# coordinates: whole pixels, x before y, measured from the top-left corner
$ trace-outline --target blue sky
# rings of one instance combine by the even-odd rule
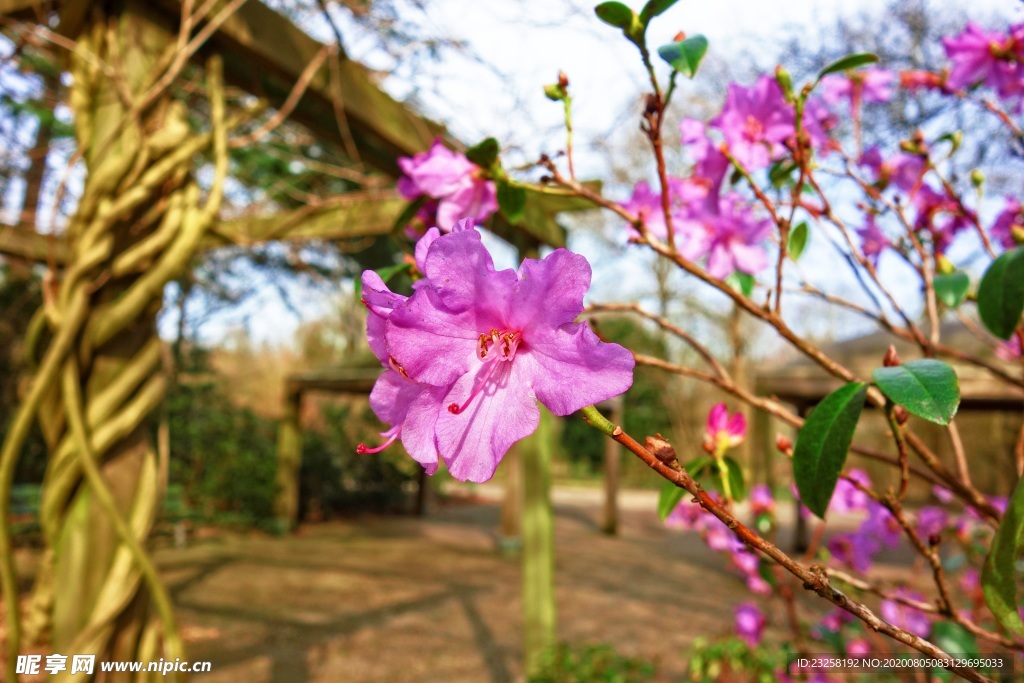
[[[534,160],[540,152],[555,152],[564,145],[561,107],[544,99],[541,88],[561,69],[569,73],[574,100],[578,176],[606,178],[609,168],[606,151],[599,148],[613,130],[635,128],[636,99],[644,92],[645,78],[635,48],[593,16],[593,3],[574,0],[527,0],[519,2],[468,0],[430,0],[427,13],[420,17],[424,34],[441,35],[465,42],[469,56],[450,53],[447,58],[414,73],[376,48],[376,42],[360,32],[341,10],[337,14],[350,55],[383,74],[382,85],[401,100],[415,91],[425,115],[443,121],[455,135],[469,144],[490,135],[498,137],[513,163]],[[733,53],[763,53],[769,60],[778,54],[780,40],[796,31],[813,36],[839,18],[882,7],[884,2],[877,0],[844,3],[816,0],[719,0],[711,4],[682,0],[652,24],[648,43],[655,46],[668,42],[677,32],[702,33],[710,40],[709,60],[727,61]],[[596,261],[595,296],[603,299],[649,291],[651,281],[599,241],[580,236],[570,245]],[[230,316],[208,324],[204,337],[219,338],[237,315],[251,315],[251,336],[260,341],[287,342],[299,322],[276,293],[269,290]],[[1024,20],[1024,7],[1017,0],[975,0],[969,4],[973,16],[997,16],[1012,21]],[[308,317],[328,312],[329,304],[320,297],[296,290],[291,298]],[[327,25],[314,15],[304,27],[319,39],[331,40]],[[499,266],[512,267],[512,253],[496,250]],[[934,9],[963,8],[964,3],[930,1]]]

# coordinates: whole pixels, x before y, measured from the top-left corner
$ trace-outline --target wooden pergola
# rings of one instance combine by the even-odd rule
[[[133,76],[128,88],[141,86],[139,75],[178,42],[184,8],[212,7],[211,13],[192,27],[192,34],[210,28],[207,39],[189,59],[199,65],[215,65],[215,75],[207,78],[211,94],[225,84],[239,88],[279,110],[289,105],[288,118],[305,126],[314,137],[344,148],[353,141],[358,158],[377,173],[393,179],[398,176],[397,158],[425,151],[437,136],[456,149],[464,146],[437,124],[414,113],[377,86],[364,66],[346,57],[340,47],[328,48],[258,0],[219,0],[210,5],[186,0],[123,0],[101,4],[92,0],[0,0],[0,13],[8,20],[29,22],[58,35],[61,43],[117,50]],[[58,514],[62,547],[52,551],[32,601],[37,634],[57,622],[51,644],[59,651],[88,636],[89,647],[111,652],[117,659],[152,659],[159,651],[172,658],[181,643],[169,625],[161,651],[149,596],[165,618],[167,599],[156,578],[139,579],[149,560],[137,555],[134,568],[124,564],[125,549],[144,539],[154,515],[156,475],[151,466],[149,437],[141,422],[115,435],[96,452],[103,472],[67,494],[75,496],[76,515]],[[197,244],[199,250],[229,245],[247,246],[269,241],[334,240],[383,236],[391,233],[406,204],[394,190],[352,191],[309,207],[223,220],[214,217]],[[533,558],[526,573],[524,602],[540,610],[527,617],[538,640],[527,648],[535,658],[554,642],[551,514],[543,439],[526,449],[523,468],[524,492],[536,520],[523,553]],[[34,224],[0,225],[0,254],[51,266],[58,282],[66,280],[72,293],[85,291],[76,279],[121,256],[135,244],[152,236],[152,229],[128,231],[144,214],[130,208],[114,227],[121,235],[104,261],[89,260],[81,239],[41,233]],[[135,395],[149,413],[163,391],[156,357],[155,308],[141,310],[130,332],[98,350],[104,357],[103,375],[85,367],[78,382],[86,388],[84,414],[88,415],[101,391],[129,363],[146,361],[148,370],[137,375],[152,391]],[[524,254],[536,253],[540,245],[565,246],[565,231],[555,220],[555,213],[588,207],[579,200],[528,192],[523,219],[514,225],[497,215],[485,225]],[[114,84],[99,77],[94,100],[106,107],[107,123],[129,115],[128,106]],[[118,514],[98,512],[86,493],[112,488],[113,501],[138,518],[114,533]],[[85,140],[90,178],[106,162],[98,151],[104,138],[95,134]],[[106,141],[122,149],[138,149],[131,127],[112,128]],[[103,293],[112,300],[146,277],[145,272],[118,280]],[[281,466],[284,488],[290,492],[299,461],[286,461]],[[289,446],[288,417],[281,434],[284,454],[297,452]],[[2,575],[7,599],[16,591],[9,570]],[[115,556],[127,578],[118,579],[109,572]],[[106,311],[93,308],[86,293],[84,315],[94,317]],[[306,69],[327,50],[330,57],[309,74]],[[159,186],[147,189],[153,202],[168,193]],[[296,386],[292,396],[318,385],[314,380]],[[86,210],[78,229],[99,219]],[[331,383],[352,390],[363,379]],[[57,424],[48,426],[59,439],[68,430]],[[96,602],[103,595],[113,600],[111,608]],[[18,644],[21,633],[12,629],[9,642]],[[147,94],[136,89],[127,93],[129,99]],[[282,502],[289,514],[295,498]],[[15,648],[8,660],[12,677]],[[116,599],[107,593],[116,582]],[[61,387],[57,399],[71,391]]]

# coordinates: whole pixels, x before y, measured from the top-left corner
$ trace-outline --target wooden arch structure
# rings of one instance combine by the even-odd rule
[[[97,653],[98,658],[128,661],[172,659],[183,654],[170,600],[142,546],[155,518],[159,490],[154,452],[144,420],[161,402],[165,387],[155,323],[163,287],[202,249],[285,240],[336,240],[388,234],[406,205],[394,191],[352,192],[313,207],[235,220],[221,220],[218,210],[227,168],[228,131],[241,120],[224,112],[224,84],[240,88],[280,110],[293,96],[289,116],[323,141],[346,142],[337,118],[342,115],[360,158],[380,174],[395,178],[398,158],[425,150],[437,135],[458,147],[442,127],[411,112],[376,86],[365,67],[333,51],[333,64],[309,67],[327,48],[257,0],[0,0],[3,21],[35,24],[69,46],[76,133],[87,171],[82,200],[63,235],[41,234],[33,224],[0,225],[0,254],[50,265],[47,301],[30,333],[37,342],[35,375],[0,452],[0,487],[9,487],[22,439],[34,422],[41,426],[51,453],[41,513],[47,547],[25,619],[21,619],[10,535],[5,523],[0,531],[0,571],[8,625],[7,680],[16,680],[15,659],[23,642],[46,640],[53,652]],[[496,217],[488,227],[526,254],[543,245],[564,246],[565,232],[553,219],[556,212],[575,209],[578,203],[529,193],[523,220],[515,225]],[[211,116],[207,132],[192,134],[160,75],[173,79],[177,53],[194,43],[189,59],[204,67]],[[214,158],[214,181],[205,198],[193,176],[193,158],[202,152]],[[208,11],[201,20],[191,20],[198,6]],[[0,494],[1,507],[6,516],[10,497]],[[105,68],[116,61],[120,69],[112,76]]]

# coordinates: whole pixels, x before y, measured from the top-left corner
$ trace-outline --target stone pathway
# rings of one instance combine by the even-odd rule
[[[237,681],[276,683],[319,681],[338,683],[511,683],[524,680],[521,661],[522,635],[519,562],[496,554],[497,505],[487,500],[495,491],[481,490],[475,503],[445,506],[426,517],[374,517],[303,527],[296,535],[279,540],[262,535],[215,535],[182,550],[158,550],[157,560],[172,587],[191,657],[212,662],[212,673],[193,677],[202,683]],[[724,570],[722,559],[707,550],[696,535],[665,531],[656,517],[652,493],[628,494],[622,507],[620,536],[610,538],[599,533],[600,496],[594,492],[556,491],[556,584],[559,639],[573,643],[614,643],[621,654],[657,661],[662,681],[679,680],[685,668],[685,650],[696,636],[718,636],[731,630],[732,607],[745,596],[741,579]]]

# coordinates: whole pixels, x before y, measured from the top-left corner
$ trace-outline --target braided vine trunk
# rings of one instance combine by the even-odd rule
[[[169,598],[142,546],[155,519],[159,497],[157,464],[146,420],[163,399],[165,386],[155,322],[165,284],[187,267],[203,234],[216,215],[228,166],[220,61],[212,58],[205,71],[212,118],[209,132],[191,133],[182,103],[171,100],[160,78],[172,64],[176,38],[147,18],[146,2],[93,3],[72,59],[73,86],[71,96],[78,142],[87,170],[83,195],[66,232],[72,255],[61,275],[47,279],[45,302],[29,332],[29,345],[38,363],[31,387],[12,423],[0,457],[0,510],[7,519],[11,478],[21,444],[33,420],[38,420],[51,450],[39,516],[47,548],[26,619],[27,639],[48,642],[48,651],[61,654],[95,654],[97,660],[143,661],[184,657]],[[4,595],[10,636],[8,680],[14,680],[13,663],[21,639],[8,523],[0,532]],[[197,155],[212,150],[215,170],[211,187],[203,193],[190,173]],[[97,674],[97,680],[143,680],[148,674]]]

